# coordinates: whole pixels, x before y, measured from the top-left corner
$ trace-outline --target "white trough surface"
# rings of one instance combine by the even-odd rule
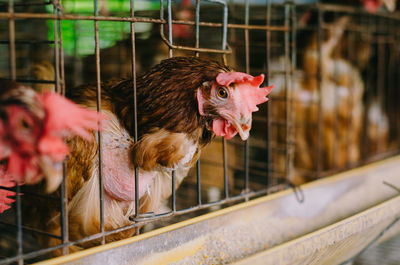
[[[400,199],[398,191],[383,183],[387,182],[400,188],[400,157],[395,157],[301,186],[305,197],[304,203],[298,203],[292,190],[288,190],[260,198],[134,237],[43,262],[39,264],[191,264],[216,264],[237,262],[237,264],[338,264],[355,255],[371,241],[395,219],[400,216]],[[400,230],[400,224],[391,229],[396,230]]]

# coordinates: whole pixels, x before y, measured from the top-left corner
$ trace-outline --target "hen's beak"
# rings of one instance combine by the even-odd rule
[[[49,157],[42,156],[39,160],[39,166],[43,174],[43,176],[46,180],[46,191],[47,193],[51,193],[55,191],[59,186],[62,180],[63,176],[63,163],[61,162],[56,162],[52,161]]]
[[[248,139],[250,132],[252,122],[252,118],[246,119],[243,116],[242,118],[238,120],[236,119],[232,120],[232,123],[236,130],[239,134],[242,140],[244,141]]]
[[[235,115],[231,113],[226,113],[226,112],[221,115],[224,119],[224,127],[223,131],[224,131],[223,135],[226,139],[230,139],[238,133],[243,141],[247,140],[249,136],[252,122],[251,114],[247,119],[244,115],[240,114],[240,116]]]

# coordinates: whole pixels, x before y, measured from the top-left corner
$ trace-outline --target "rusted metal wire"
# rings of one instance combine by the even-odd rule
[[[88,16],[80,15],[62,14],[58,16],[46,13],[15,13],[11,14],[6,12],[0,12],[0,18],[27,19],[56,19],[58,18],[62,20],[82,20],[105,21],[134,22],[161,24],[167,24],[168,22],[162,18],[158,19],[143,17],[116,17],[108,16],[110,17],[98,16]],[[227,24],[227,28],[232,29],[245,29],[260,30],[283,31],[287,31],[291,29],[281,26],[273,26],[255,25],[251,25],[247,26],[239,24]],[[199,22],[200,27],[210,27],[219,28],[223,27],[223,23],[203,22]],[[171,24],[184,25],[195,25],[195,21],[171,20]]]
[[[291,117],[292,119],[291,106],[292,89],[291,82],[291,62],[290,57],[291,59],[290,46],[290,32],[286,31],[284,34],[284,55],[285,63],[284,61],[285,74],[284,78],[285,90],[285,165],[286,175],[290,177],[291,159],[290,149],[288,145],[291,138],[290,133],[291,129],[290,127],[292,122]],[[291,20],[290,11],[290,4],[288,1],[285,5],[284,16],[284,25],[288,28],[290,25],[290,18]]]
[[[267,185],[271,185],[273,181],[272,174],[272,169],[268,165],[272,165],[272,153],[273,155],[271,143],[272,137],[271,130],[272,132],[272,124],[271,122],[272,120],[271,113],[272,110],[271,103],[267,105],[267,146],[266,144],[267,150],[267,158],[266,160],[267,164]],[[271,52],[271,31],[266,29],[266,41],[265,45],[266,53],[266,72],[265,83],[269,85],[270,76]],[[267,0],[266,5],[267,5],[266,12],[266,25],[270,27],[271,19],[271,0]]]
[[[244,150],[244,171],[245,183],[244,190],[247,191],[249,190],[249,153],[250,151],[249,142],[250,138],[245,141]],[[245,63],[246,73],[250,75],[250,52],[249,33],[249,29],[246,28],[244,31],[245,35]],[[249,25],[250,16],[249,5],[249,0],[245,0],[245,25]]]
[[[135,39],[135,35],[134,22],[130,22],[131,44],[131,50],[132,56],[131,60],[132,66],[132,74],[133,96],[133,105],[134,121],[132,131],[133,129],[134,143],[138,142],[138,133],[137,110],[137,97],[136,74],[136,54]],[[133,191],[135,194],[135,217],[139,217],[140,203],[139,199],[139,189],[136,187],[139,187],[139,169],[135,166],[134,173],[134,182],[135,190]],[[130,14],[132,18],[135,16],[134,0],[130,0]],[[136,228],[135,233],[136,235],[140,234],[139,228]]]
[[[65,94],[65,82],[63,44],[61,28],[61,21],[66,20],[78,21],[85,20],[94,22],[97,93],[97,110],[101,112],[101,73],[99,27],[99,22],[106,21],[125,22],[130,24],[130,32],[132,63],[133,108],[134,118],[133,131],[134,141],[138,140],[136,84],[137,64],[136,66],[135,23],[150,23],[159,25],[161,38],[168,47],[168,56],[172,58],[175,50],[191,51],[197,56],[203,53],[211,53],[223,55],[224,62],[227,54],[234,54],[234,50],[227,42],[228,30],[237,30],[244,33],[244,41],[238,45],[244,49],[245,72],[250,73],[256,69],[252,65],[251,49],[257,45],[252,38],[253,32],[260,31],[265,34],[265,42],[262,47],[265,51],[265,66],[266,72],[265,83],[269,84],[271,71],[271,51],[274,47],[271,43],[274,38],[273,33],[282,33],[285,64],[283,71],[273,71],[273,74],[284,74],[285,92],[284,96],[276,96],[267,107],[267,117],[254,117],[254,121],[267,124],[266,140],[267,155],[263,162],[251,161],[251,166],[258,165],[257,169],[250,168],[250,149],[252,141],[245,141],[243,163],[236,167],[244,171],[244,179],[240,176],[240,183],[244,188],[241,194],[236,196],[230,189],[233,184],[228,175],[228,162],[227,141],[223,138],[222,145],[223,188],[224,198],[207,204],[202,196],[202,179],[199,159],[196,165],[196,175],[197,205],[183,209],[177,208],[177,194],[176,189],[178,185],[174,170],[171,174],[171,210],[163,214],[147,213],[140,213],[139,192],[139,170],[135,168],[134,183],[135,187],[135,215],[130,218],[134,221],[131,225],[105,232],[104,221],[104,191],[103,187],[101,133],[96,134],[98,145],[98,165],[100,188],[100,232],[78,240],[70,241],[68,235],[68,191],[65,166],[63,184],[60,190],[61,224],[61,235],[54,235],[28,227],[22,226],[21,213],[21,199],[17,195],[17,238],[19,246],[17,256],[0,260],[0,265],[15,262],[22,264],[24,260],[46,254],[62,248],[64,254],[68,253],[68,247],[99,239],[103,245],[107,236],[135,228],[138,235],[140,227],[151,222],[231,203],[245,200],[289,187],[278,179],[292,175],[294,166],[295,128],[293,93],[297,60],[297,29],[317,31],[318,43],[318,72],[314,77],[318,80],[319,102],[314,102],[318,107],[318,142],[315,148],[317,155],[317,169],[303,170],[308,176],[321,177],[343,170],[337,168],[327,171],[323,166],[323,146],[322,142],[323,130],[323,112],[321,86],[322,74],[321,48],[324,38],[324,31],[331,29],[332,25],[324,22],[324,14],[330,11],[360,14],[365,12],[357,9],[342,7],[328,8],[332,6],[319,3],[315,5],[307,5],[318,13],[318,26],[297,27],[297,8],[303,5],[295,5],[293,1],[287,1],[281,5],[272,4],[270,0],[266,1],[265,23],[254,22],[251,18],[250,0],[244,1],[244,23],[228,23],[228,7],[225,1],[215,0],[206,1],[222,6],[222,22],[200,22],[201,0],[196,0],[194,21],[175,20],[173,15],[172,0],[167,0],[166,4],[161,0],[160,19],[135,16],[134,0],[130,0],[130,17],[100,16],[98,2],[94,0],[95,11],[93,16],[66,14],[61,8],[60,0],[53,1],[54,10],[53,14],[28,13],[14,13],[14,7],[19,5],[9,0],[7,12],[0,12],[0,17],[9,21],[9,40],[0,40],[0,44],[9,44],[10,62],[10,77],[21,82],[55,84],[57,91]],[[54,81],[46,81],[30,80],[24,77],[17,78],[15,44],[39,44],[54,44],[54,56],[55,74]],[[366,27],[356,23],[349,23],[346,32],[351,33],[367,34],[369,43],[377,45],[378,79],[375,84],[381,87],[387,85],[385,70],[384,48],[390,43],[394,45],[399,36],[393,33],[381,34],[376,40],[372,34],[381,29],[377,19],[374,23]],[[15,39],[15,21],[21,19],[53,19],[54,41],[43,41]],[[22,231],[38,233],[62,240],[60,245],[24,254],[22,247]],[[200,27],[221,29],[221,45],[217,48],[202,48],[200,42]],[[180,46],[173,38],[174,25],[195,26],[194,46]],[[266,175],[266,188],[254,191],[250,191],[250,176],[253,180],[253,172]],[[271,104],[285,104],[285,118],[273,118]],[[273,127],[285,128],[284,143],[275,141],[271,132]],[[272,9],[277,6],[283,7],[282,25],[277,25]],[[284,169],[274,164],[273,153],[285,155]],[[376,155],[372,159],[378,159],[394,153],[399,153],[397,149],[384,154],[379,147]],[[338,134],[337,116],[335,116],[335,142]],[[391,19],[392,15],[377,14],[378,18]],[[296,194],[299,201],[303,200],[300,190]],[[356,165],[362,164],[369,160],[364,160]],[[264,166],[266,173],[259,169]],[[168,35],[163,33],[168,27]],[[337,146],[333,152],[337,154]],[[333,100],[339,100],[336,96]]]
[[[13,80],[17,79],[16,78],[16,69],[15,40],[15,21],[13,17],[14,11],[14,2],[13,0],[9,0],[8,11],[7,15],[8,13],[10,16],[8,21],[9,27],[9,64],[10,78]]]
[[[321,26],[323,22],[323,9],[318,9],[318,19],[317,42],[318,61],[317,66],[317,88],[319,92],[318,103],[318,129],[317,127],[318,133],[318,139],[316,147],[317,148],[316,155],[317,153],[316,170],[316,175],[318,179],[323,170],[323,128],[324,130],[323,121],[323,98],[322,100],[323,94],[321,93],[322,89],[322,60],[322,44],[324,39],[324,35],[323,30]]]
[[[96,132],[98,147],[98,172],[100,195],[100,228],[101,234],[104,234],[105,228],[104,227],[104,218],[105,214],[104,209],[104,191],[102,169],[102,142],[101,131]],[[100,62],[100,53],[99,32],[99,28],[98,21],[94,21],[95,37],[95,46],[96,68],[96,88],[97,88],[96,92],[97,98],[96,97],[97,108],[97,112],[101,112],[101,85]],[[98,1],[94,0],[94,9],[95,17],[99,15]],[[105,244],[105,236],[103,235],[101,238],[101,244]]]

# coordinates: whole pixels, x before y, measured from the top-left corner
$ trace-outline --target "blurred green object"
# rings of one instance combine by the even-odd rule
[[[86,20],[61,20],[61,31],[64,54],[79,57],[94,54],[95,48],[94,21]],[[99,40],[101,49],[111,47],[118,41],[126,38],[130,32],[130,22],[104,21],[99,21]],[[130,13],[130,0],[98,0],[99,10],[110,14],[114,14],[121,16],[129,17]],[[65,13],[69,14],[94,15],[94,0],[64,0],[62,3]],[[160,7],[160,2],[152,0],[141,0],[139,1],[135,0],[134,5],[135,11],[158,11]],[[135,23],[135,32],[143,37],[149,36],[152,26],[150,23]],[[54,40],[54,24],[53,20],[47,20],[48,32],[48,40]],[[53,6],[49,4],[46,8],[47,12],[53,13]]]

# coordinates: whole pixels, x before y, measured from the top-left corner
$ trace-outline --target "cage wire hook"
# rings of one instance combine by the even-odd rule
[[[305,200],[305,196],[303,191],[300,186],[293,183],[289,181],[288,182],[288,186],[293,189],[294,194],[296,199],[299,203],[303,203]]]
[[[381,232],[364,248],[357,254],[351,258],[339,264],[340,265],[349,265],[362,255],[364,253],[372,246],[387,232],[395,225],[400,221],[400,216],[396,218]],[[386,181],[383,181],[383,184],[388,186],[392,188],[400,194],[400,188]]]
[[[57,10],[59,15],[62,14],[62,16],[65,12],[64,13],[64,9],[63,5],[62,5],[60,0],[52,0],[50,1],[56,10]]]

